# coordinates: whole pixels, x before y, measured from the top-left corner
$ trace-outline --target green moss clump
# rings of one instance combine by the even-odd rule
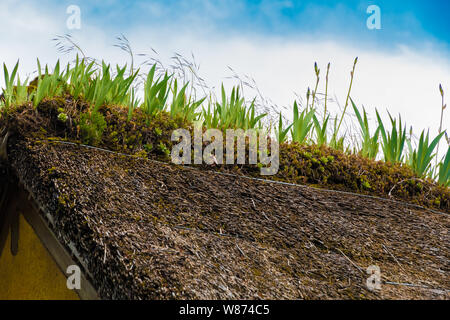
[[[82,137],[82,141],[85,143],[94,145],[94,146],[99,144],[102,138],[103,133],[107,125],[105,119],[101,113],[95,111],[91,111],[93,112],[88,112],[81,115],[80,124],[81,131]]]
[[[64,123],[67,122],[68,118],[68,116],[64,113],[59,113],[58,115],[58,119],[59,121]]]

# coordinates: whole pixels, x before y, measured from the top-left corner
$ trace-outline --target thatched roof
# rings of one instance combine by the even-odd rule
[[[13,176],[27,188],[34,200],[53,221],[51,227],[61,242],[70,250],[76,250],[101,298],[162,299],[357,299],[398,299],[423,298],[448,299],[450,286],[449,273],[449,216],[386,200],[255,180],[160,163],[69,144],[18,140],[10,142],[8,151],[9,163]],[[371,265],[379,265],[384,283],[381,292],[370,292],[366,286],[366,268]]]

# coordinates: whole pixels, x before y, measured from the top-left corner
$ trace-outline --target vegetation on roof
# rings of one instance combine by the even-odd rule
[[[42,138],[57,137],[143,157],[168,161],[172,144],[171,133],[176,128],[193,128],[193,121],[201,121],[204,128],[233,129],[257,129],[259,134],[274,135],[280,143],[280,171],[272,179],[296,183],[304,183],[322,187],[396,198],[448,211],[450,206],[450,148],[445,140],[447,151],[442,159],[437,159],[437,150],[443,137],[447,137],[441,126],[439,135],[432,137],[423,131],[416,147],[401,118],[390,117],[390,126],[383,122],[377,110],[378,127],[372,132],[369,127],[368,116],[364,108],[360,110],[351,98],[351,89],[357,63],[355,58],[344,111],[339,115],[331,115],[326,108],[320,111],[316,96],[320,80],[320,70],[315,63],[316,82],[314,90],[308,89],[305,105],[300,106],[300,102],[294,101],[292,124],[286,125],[280,112],[276,126],[267,121],[267,113],[260,113],[255,106],[255,100],[249,102],[243,97],[239,85],[228,94],[222,85],[220,99],[211,93],[200,97],[189,82],[161,70],[154,63],[146,76],[140,71],[126,66],[113,68],[105,63],[90,62],[77,56],[75,62],[62,68],[58,61],[50,73],[48,66],[42,69],[38,59],[38,76],[32,81],[21,81],[18,72],[19,62],[10,72],[4,64],[5,87],[0,98],[0,127],[27,137]],[[360,133],[355,142],[345,134],[341,134],[341,127],[349,105],[353,109],[360,127]],[[206,166],[199,166],[206,169],[224,170],[256,176],[257,165],[221,166]],[[145,79],[141,95],[136,85],[141,78]],[[442,117],[444,109],[444,90],[440,87],[442,99]],[[329,84],[326,76],[326,89]]]

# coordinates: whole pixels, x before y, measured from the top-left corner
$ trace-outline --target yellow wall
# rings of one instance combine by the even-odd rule
[[[10,249],[10,234],[0,259],[0,300],[19,299],[52,299],[71,300],[80,299],[75,291],[67,289],[66,284],[66,277],[60,270],[29,224],[25,220],[20,214],[19,245],[18,255],[12,256]]]

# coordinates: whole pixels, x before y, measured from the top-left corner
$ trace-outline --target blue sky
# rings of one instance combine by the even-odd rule
[[[450,9],[450,0],[433,0],[429,1],[417,0],[398,1],[386,0],[371,1],[351,0],[344,1],[322,0],[309,1],[301,0],[247,0],[217,1],[194,0],[142,1],[144,0],[118,1],[112,0],[95,2],[82,0],[78,1],[68,0],[64,5],[77,4],[83,8],[83,13],[87,23],[96,24],[115,33],[126,33],[136,28],[150,27],[155,28],[169,28],[174,25],[198,32],[219,32],[229,34],[263,34],[267,36],[325,39],[353,42],[357,41],[373,47],[384,48],[394,47],[399,43],[414,46],[419,49],[425,43],[433,43],[436,47],[447,51],[450,47],[450,20],[448,16]],[[380,6],[382,17],[382,30],[373,31],[366,29],[366,20],[369,16],[366,12],[367,7],[373,4]],[[59,6],[65,2],[58,2]],[[54,1],[48,1],[49,5]]]

